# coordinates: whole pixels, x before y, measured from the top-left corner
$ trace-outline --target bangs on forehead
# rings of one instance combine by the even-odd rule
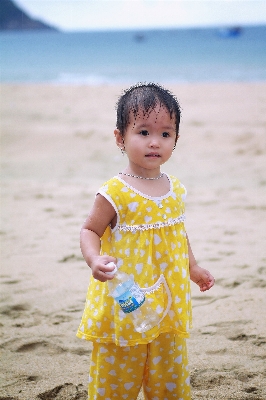
[[[134,105],[133,109],[130,109],[129,112],[135,119],[140,116],[143,117],[147,117],[147,119],[152,112],[153,111],[157,113],[162,109],[169,113],[171,119],[172,117],[172,116],[169,111],[159,100],[155,98],[154,100],[155,101],[150,104],[147,104],[147,103],[143,105],[139,103],[135,105]],[[158,108],[159,106],[159,110],[155,110]]]
[[[164,107],[166,111],[168,111],[171,119],[174,118],[176,126],[176,134],[178,135],[180,119],[181,114],[179,104],[177,100],[173,94],[159,85],[152,83],[147,84],[138,84],[126,90],[117,103],[117,127],[123,136],[130,122],[130,118],[132,115],[136,119],[140,114],[148,117],[151,112],[154,111],[157,106]]]
[[[128,100],[129,111],[133,113],[136,116],[140,110],[142,111],[144,115],[147,113],[149,113],[156,108],[157,105],[161,103],[156,95],[151,91],[146,91],[142,90],[140,91],[135,91],[138,93],[134,93]]]

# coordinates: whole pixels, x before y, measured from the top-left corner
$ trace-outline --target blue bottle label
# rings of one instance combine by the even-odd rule
[[[145,300],[145,296],[144,294],[136,284],[133,284],[130,289],[123,294],[123,295],[116,299],[121,308],[124,313],[129,313],[135,310],[141,306],[144,302]]]

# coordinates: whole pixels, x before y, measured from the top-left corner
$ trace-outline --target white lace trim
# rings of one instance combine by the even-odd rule
[[[163,228],[167,226],[172,226],[181,223],[185,221],[185,214],[183,214],[176,218],[169,218],[167,221],[163,222],[159,222],[152,224],[132,225],[118,225],[118,229],[121,231],[126,232],[131,232],[133,233],[137,231],[143,231],[151,229],[156,229]]]

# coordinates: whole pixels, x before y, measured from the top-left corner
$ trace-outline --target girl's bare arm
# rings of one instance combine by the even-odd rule
[[[93,277],[103,282],[113,277],[106,275],[106,272],[113,270],[113,267],[105,266],[110,262],[116,262],[115,258],[108,255],[100,255],[101,242],[100,239],[106,228],[116,217],[116,212],[112,206],[102,195],[98,194],[95,199],[95,201],[91,210],[82,227],[80,235],[80,245],[83,256],[86,262],[91,268]]]
[[[198,266],[195,258],[191,248],[189,240],[187,235],[188,250],[189,260],[190,275],[190,279],[200,287],[200,291],[204,292],[205,291],[210,289],[214,284],[215,280],[213,276],[211,275],[209,271]]]

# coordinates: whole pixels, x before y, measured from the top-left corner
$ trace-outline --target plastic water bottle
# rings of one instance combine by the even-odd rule
[[[127,274],[118,270],[115,264],[112,262],[107,264],[109,266],[113,266],[115,267],[113,271],[106,273],[114,276],[112,280],[108,281],[108,286],[110,294],[120,306],[123,312],[131,316],[134,327],[137,332],[142,333],[148,331],[160,323],[160,317],[150,306],[147,301],[143,292],[131,277]]]

